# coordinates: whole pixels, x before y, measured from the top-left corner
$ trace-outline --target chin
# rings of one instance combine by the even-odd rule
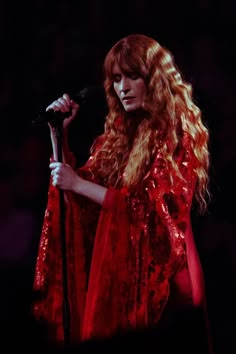
[[[131,106],[127,107],[124,107],[125,111],[129,113],[130,112],[140,111],[141,110],[141,106]]]

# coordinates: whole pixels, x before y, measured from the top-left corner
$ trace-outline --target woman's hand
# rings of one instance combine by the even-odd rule
[[[80,182],[80,180],[82,180],[72,168],[70,165],[64,163],[58,162],[54,162],[50,163],[49,168],[51,169],[52,181],[52,185],[61,189],[65,191],[72,191],[72,192],[76,191]]]
[[[52,110],[56,112],[58,112],[58,111],[63,113],[67,112],[71,112],[71,115],[63,120],[64,136],[64,141],[67,141],[68,129],[67,129],[69,125],[74,119],[79,109],[79,104],[78,104],[69,98],[71,97],[66,93],[64,93],[62,97],[59,98],[50,104],[46,109],[46,111]],[[56,130],[54,126],[49,122],[48,125],[50,129],[50,134],[52,146],[54,160],[57,161],[58,159],[58,152]]]
[[[67,118],[64,119],[63,123],[63,127],[66,128],[68,127],[75,117],[79,109],[79,104],[78,104],[70,98],[70,96],[66,93],[64,93],[62,97],[59,98],[50,104],[46,109],[46,111],[52,110],[57,112],[59,111],[63,113],[70,112],[71,110],[71,115]],[[49,126],[53,131],[53,128],[51,124],[49,122]]]
[[[49,166],[51,170],[52,180],[52,185],[61,189],[65,191],[70,191],[77,194],[82,195],[88,198],[101,205],[103,204],[106,192],[107,192],[107,188],[97,184],[84,179],[77,175],[77,173],[73,170],[71,166],[67,164],[59,162],[52,162]],[[66,200],[67,202],[67,197]]]

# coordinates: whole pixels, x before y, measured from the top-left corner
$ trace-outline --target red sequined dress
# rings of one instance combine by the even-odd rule
[[[189,137],[185,135],[177,154],[176,160],[185,179],[181,179],[177,174],[173,176],[174,182],[171,187],[169,181],[168,167],[158,151],[148,173],[139,185],[131,189],[109,187],[102,207],[84,197],[68,193],[69,202],[66,206],[65,228],[66,234],[68,287],[71,323],[70,329],[72,342],[78,343],[91,338],[110,336],[120,331],[157,325],[171,296],[170,289],[176,274],[183,269],[188,270],[186,246],[186,237],[190,232],[190,209],[196,181],[194,170],[196,166],[196,160],[191,150]],[[37,319],[44,321],[47,326],[49,335],[52,339],[59,342],[63,340],[62,301],[63,302],[59,208],[59,191],[50,183],[48,194],[48,201],[43,224],[36,265],[34,289],[39,295],[33,305],[33,312]],[[93,156],[88,161],[78,172],[83,177],[93,180],[89,172],[89,164]],[[190,283],[188,277],[186,294],[186,298],[193,297],[188,288]],[[72,157],[69,163],[74,164]]]

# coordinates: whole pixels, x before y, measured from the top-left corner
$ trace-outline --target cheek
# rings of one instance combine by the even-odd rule
[[[147,92],[147,89],[145,83],[143,81],[139,81],[137,87],[136,85],[137,93],[138,91],[140,97],[145,97]]]
[[[118,88],[114,86],[114,92],[116,96],[116,99],[122,103],[122,101],[120,97]]]
[[[118,96],[118,88],[117,84],[113,84],[113,88],[116,95]]]

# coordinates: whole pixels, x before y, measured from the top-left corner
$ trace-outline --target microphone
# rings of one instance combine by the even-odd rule
[[[39,114],[36,119],[32,120],[33,127],[34,126],[38,126],[46,123],[50,123],[53,124],[65,119],[71,115],[71,110],[67,112],[65,112],[55,111],[51,109],[49,110]],[[90,86],[84,88],[75,94],[70,96],[72,100],[73,100],[81,106],[87,103],[87,102],[98,90],[99,89],[95,86]]]

